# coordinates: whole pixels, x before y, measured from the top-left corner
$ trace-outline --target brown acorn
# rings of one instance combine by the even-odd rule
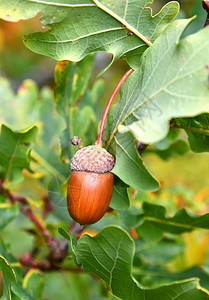
[[[71,173],[68,186],[67,197],[68,212],[74,220],[82,225],[95,223],[102,218],[108,208],[112,196],[114,181],[114,175],[110,172],[115,164],[113,156],[110,154],[103,148],[97,145],[92,145],[78,150],[71,160]]]

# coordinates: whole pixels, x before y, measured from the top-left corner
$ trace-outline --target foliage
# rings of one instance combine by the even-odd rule
[[[188,135],[188,140],[190,144],[192,151],[197,152],[208,152],[209,142],[209,134],[208,129],[209,115],[206,113],[198,116],[194,118],[180,118],[176,120],[175,121],[175,126],[177,127],[184,128],[186,132]]]
[[[178,3],[173,1],[165,6],[158,15],[152,18],[150,9],[146,8],[147,1],[135,1],[130,4],[125,2],[121,2],[114,4],[110,1],[93,1],[89,0],[85,1],[73,1],[67,2],[63,5],[57,1],[54,2],[36,1],[29,3],[25,0],[18,1],[18,3],[14,0],[13,3],[14,10],[8,8],[6,1],[3,1],[1,5],[1,19],[16,21],[22,19],[26,19],[31,17],[42,11],[44,15],[42,22],[44,26],[49,28],[51,32],[30,34],[24,38],[24,42],[27,47],[40,54],[48,55],[58,60],[62,60],[67,59],[73,61],[79,61],[88,54],[97,51],[106,51],[113,54],[113,61],[126,53],[126,57],[132,61],[132,56],[139,55],[147,48],[146,42],[149,41],[153,42],[159,35],[165,27],[176,15],[178,11]],[[136,10],[140,19],[135,17]],[[93,25],[97,23],[97,28]],[[26,5],[28,9],[25,9]],[[130,32],[135,34],[129,34]]]
[[[205,200],[209,193],[207,188],[197,194],[182,185],[167,187],[160,183],[144,161],[149,161],[150,153],[165,160],[190,152],[208,152],[209,146],[208,112],[209,108],[208,69],[209,61],[209,26],[194,31],[194,18],[174,20],[179,10],[179,4],[174,1],[169,2],[154,16],[149,6],[152,0],[116,1],[104,0],[54,1],[32,0],[8,1],[2,0],[0,4],[0,16],[3,20],[15,22],[28,19],[40,14],[44,32],[29,33],[24,38],[24,44],[32,51],[56,59],[54,96],[50,87],[39,88],[33,80],[25,79],[15,93],[8,78],[0,77],[1,128],[0,135],[0,291],[1,299],[105,299],[171,299],[208,299],[209,262],[208,257],[209,242],[208,235],[208,204]],[[103,72],[115,61],[122,57],[134,71],[126,80],[121,89],[119,102],[113,105],[108,116],[103,142],[105,146],[117,159],[113,171],[115,178],[113,195],[107,214],[97,224],[82,228],[69,217],[66,206],[66,195],[70,161],[77,149],[69,142],[73,136],[82,137],[82,146],[96,142],[99,119],[98,104],[105,89],[104,79],[94,79],[95,54],[98,50],[112,54],[112,60]],[[186,36],[190,32],[196,32]]]
[[[104,280],[109,290],[115,295],[124,300],[130,294],[132,299],[138,299],[142,298],[149,299],[174,299],[183,293],[187,298],[187,293],[193,299],[199,298],[205,299],[204,291],[199,290],[194,291],[198,283],[194,281],[170,285],[151,290],[142,289],[132,277],[130,273],[130,268],[132,261],[134,250],[134,244],[132,239],[124,231],[119,228],[111,226],[103,229],[95,238],[85,235],[78,241],[77,254],[78,263],[82,263],[84,267],[84,271],[88,272],[93,270],[94,273]]]

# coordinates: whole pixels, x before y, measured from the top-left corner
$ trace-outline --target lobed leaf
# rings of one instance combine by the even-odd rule
[[[188,136],[188,140],[190,144],[191,150],[195,152],[208,152],[209,150],[209,114],[205,113],[198,116],[194,118],[179,118],[174,120],[174,126],[176,127],[183,128],[186,132]]]
[[[78,263],[83,265],[84,271],[92,273],[103,279],[109,290],[113,295],[121,299],[127,300],[131,299],[134,300],[143,299],[150,300],[154,299],[158,300],[173,300],[178,298],[182,300],[191,299],[189,300],[204,299],[208,299],[209,295],[206,291],[202,289],[196,279],[185,280],[154,289],[147,289],[142,286],[135,280],[131,274],[131,269],[135,247],[134,248],[134,243],[130,236],[121,228],[114,226],[109,226],[104,229],[94,237],[84,234],[78,242],[76,251]]]
[[[133,213],[127,212],[120,213],[123,220],[128,224],[137,228],[137,232],[145,239],[150,241],[159,240],[162,238],[164,232],[167,232],[175,234],[180,234],[184,232],[188,232],[192,231],[196,229],[209,229],[209,213],[199,216],[191,213],[184,209],[179,209],[173,217],[166,216],[166,209],[162,206],[144,202],[142,206],[142,211],[135,211],[134,216]]]
[[[122,87],[122,96],[120,101],[118,102],[110,136],[107,147],[110,145],[117,131],[124,132],[128,130],[132,132],[137,139],[146,144],[155,143],[163,139],[167,135],[169,128],[169,120],[174,117],[193,116],[209,110],[209,91],[207,82],[208,78],[209,48],[209,28],[207,27],[194,34],[179,41],[180,38],[187,25],[192,21],[191,20],[178,20],[171,23],[160,37],[156,41],[144,54],[141,61],[141,69],[132,73]]]
[[[132,65],[135,65],[142,52],[159,36],[169,22],[174,19],[178,12],[179,8],[179,4],[173,1],[165,5],[157,15],[152,16],[151,9],[146,7],[153,0],[135,0],[130,2],[121,0],[115,1],[114,3],[110,0],[79,0],[61,1],[30,0],[32,1],[22,0],[18,1],[12,0],[9,6],[6,0],[2,0],[0,6],[0,17],[6,20],[16,21],[33,17],[39,12],[43,13],[42,21],[44,25],[48,27],[48,32],[40,32],[27,35],[24,39],[25,45],[34,52],[52,57],[57,60],[62,60],[79,61],[87,55],[99,51],[105,51],[113,54],[112,62],[126,53],[135,50],[128,57]],[[132,57],[134,57],[134,63]]]
[[[32,161],[35,165],[36,174],[46,174],[45,178],[52,175],[58,177],[63,183],[67,179],[69,172],[69,167],[63,164],[59,159],[58,138],[64,123],[62,119],[58,115],[55,109],[55,105],[53,101],[53,94],[50,88],[46,87],[42,88],[39,92],[37,85],[31,80],[24,80],[15,94],[13,92],[8,80],[0,76],[0,105],[5,108],[0,113],[0,120],[11,128],[15,128],[18,131],[22,132],[21,128],[33,128],[32,124],[37,124],[38,130],[36,137],[36,143],[33,147],[32,157]],[[22,172],[20,171],[13,180],[13,182],[22,179]],[[30,116],[30,118],[26,118],[25,116]],[[4,175],[4,171],[2,171],[2,175]],[[35,167],[33,163],[32,168]],[[16,172],[14,170],[14,177]]]

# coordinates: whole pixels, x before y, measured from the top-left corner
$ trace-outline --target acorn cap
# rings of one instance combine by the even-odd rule
[[[90,145],[92,146],[85,147],[77,151],[73,157],[71,161],[70,167],[72,171],[83,171],[99,173],[105,173],[110,171],[113,169],[115,162],[113,156],[104,149],[99,146],[94,145]]]

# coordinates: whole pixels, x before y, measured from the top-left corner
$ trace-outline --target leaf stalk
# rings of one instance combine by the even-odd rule
[[[97,141],[96,140],[96,145],[102,147],[102,143],[104,130],[105,125],[108,113],[114,99],[117,93],[121,86],[129,75],[132,73],[133,69],[131,67],[123,76],[118,83],[115,88],[108,102],[103,115],[100,126],[100,130]]]

